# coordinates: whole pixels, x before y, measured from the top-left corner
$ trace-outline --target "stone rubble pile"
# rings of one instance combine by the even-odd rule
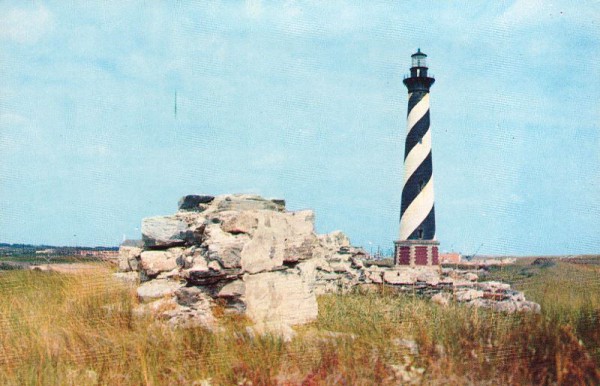
[[[196,325],[213,328],[215,321],[210,309],[217,303],[223,305],[225,310],[246,314],[256,325],[256,329],[291,334],[290,326],[315,320],[318,309],[315,295],[336,289],[335,284],[321,280],[321,275],[338,275],[330,265],[351,265],[350,260],[359,256],[366,257],[364,251],[350,246],[349,240],[339,231],[324,236],[315,234],[313,212],[309,210],[286,212],[284,200],[270,200],[253,195],[185,196],[180,200],[178,212],[174,215],[146,218],[142,221],[142,243],[127,243],[121,246],[118,277],[141,281],[136,293],[145,304],[143,310],[151,312],[177,325]]]
[[[522,311],[539,311],[539,305],[525,300],[523,294],[502,283],[477,283],[477,274],[457,270],[396,267],[382,267],[371,265],[365,250],[351,246],[347,237],[340,231],[318,236],[314,230],[314,214],[311,210],[287,211],[283,200],[267,199],[254,195],[237,194],[216,196],[190,195],[180,199],[178,212],[173,215],[145,218],[142,222],[142,241],[124,243],[120,248],[117,277],[140,284],[136,291],[143,303],[138,312],[151,313],[177,326],[200,326],[211,329],[215,327],[216,322],[211,310],[218,304],[228,312],[242,313],[254,322],[256,331],[280,332],[286,338],[294,334],[291,326],[310,322],[317,317],[317,295],[334,292],[347,292],[360,285],[391,285],[403,291],[411,291],[431,296],[438,303],[446,304],[452,299],[479,307],[486,307],[509,312]]]
[[[524,293],[513,289],[509,284],[493,281],[479,282],[479,276],[473,271],[450,268],[435,269],[424,267],[420,268],[396,267],[382,268],[374,266],[365,269],[368,273],[366,283],[370,280],[374,283],[383,283],[394,286],[400,291],[430,296],[434,302],[443,305],[447,305],[452,301],[462,303],[481,308],[488,308],[498,311],[511,313],[516,312],[540,312],[539,304],[526,300]]]

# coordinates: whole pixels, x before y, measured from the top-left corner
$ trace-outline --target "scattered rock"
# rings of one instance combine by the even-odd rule
[[[230,298],[240,297],[245,295],[245,284],[243,280],[236,280],[232,282],[227,284],[219,291],[217,297]]]
[[[392,340],[392,343],[395,345],[409,350],[409,352],[413,355],[418,355],[419,353],[419,349],[418,345],[415,340],[409,339],[401,339],[397,338]]]
[[[556,265],[556,259],[549,258],[545,257],[541,257],[534,260],[531,264],[532,266],[536,266],[542,268],[548,268],[553,266]]]
[[[389,284],[408,285],[415,284],[417,280],[417,272],[408,268],[398,268],[384,271],[383,276],[383,281]]]
[[[244,212],[233,212],[232,216],[224,219],[221,224],[220,227],[223,231],[234,235],[242,233],[247,234],[253,234],[257,228],[259,224],[259,220],[256,215],[253,215],[254,212],[246,211]]]
[[[531,312],[539,314],[541,311],[541,307],[539,304],[532,301],[522,300],[523,301],[518,301],[516,302],[517,306],[517,311],[520,312]]]
[[[517,310],[517,306],[515,302],[508,300],[504,301],[494,302],[489,302],[491,310],[508,313],[513,313]]]
[[[165,251],[145,251],[140,254],[140,269],[145,272],[145,274],[151,277],[157,275],[162,272],[171,271],[178,268],[178,259],[181,258],[183,249],[179,248],[172,248]]]
[[[222,270],[222,268],[218,261],[210,261],[212,262],[208,263],[208,268],[216,272],[221,272]]]
[[[456,300],[460,302],[466,302],[474,299],[483,298],[484,296],[484,292],[479,290],[471,289],[462,289],[464,290],[456,291],[454,295]]]
[[[214,196],[206,195],[188,195],[183,197],[179,200],[178,205],[179,210],[198,211],[202,211],[204,208],[200,204],[209,204],[214,200]]]
[[[394,374],[394,378],[399,381],[399,384],[406,385],[416,385],[423,384],[423,375],[425,371],[425,368],[416,367],[413,362],[413,358],[408,356],[404,356],[404,363],[391,365],[390,366]]]
[[[366,275],[369,280],[376,284],[382,284],[383,282],[382,273],[378,271],[376,271],[370,270],[369,272],[368,270]]]
[[[232,210],[238,211],[257,210],[285,211],[285,201],[277,199],[273,200],[268,200],[256,195],[236,194],[234,195],[230,195],[218,198],[217,208],[221,211]]]
[[[158,217],[153,217],[142,219],[142,235],[144,242],[147,247],[157,247],[166,248],[168,247],[184,245],[188,239],[192,238],[193,234],[188,227],[188,224],[183,220],[175,216],[162,216]]]
[[[482,288],[483,290],[495,292],[502,291],[510,290],[510,284],[498,282],[496,281],[487,281],[489,282],[484,282],[478,283],[478,287]]]
[[[177,303],[183,306],[191,306],[204,299],[205,299],[205,294],[200,288],[196,287],[179,287],[174,293]]]
[[[184,286],[180,283],[174,281],[163,279],[157,279],[142,283],[137,289],[137,294],[139,298],[143,301],[148,301],[153,300],[164,297],[169,295],[173,295],[176,291]]]
[[[164,271],[159,273],[156,277],[158,279],[169,279],[178,280],[181,276],[181,272],[179,268],[180,267],[177,267],[170,271]]]
[[[451,295],[447,293],[441,292],[432,296],[431,300],[435,303],[445,307],[449,306],[451,298]]]
[[[351,267],[351,262],[347,261],[331,261],[329,265],[330,265],[331,269],[334,273],[338,273],[349,272]]]
[[[436,269],[424,269],[418,273],[417,278],[418,281],[423,282],[431,286],[436,286],[440,283],[440,278],[439,274]]]
[[[134,246],[121,245],[119,249],[118,263],[118,267],[119,271],[123,272],[136,271],[138,268],[138,260],[142,252],[142,248]]]

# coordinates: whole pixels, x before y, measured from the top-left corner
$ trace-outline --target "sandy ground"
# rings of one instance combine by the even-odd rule
[[[94,271],[105,270],[109,270],[109,265],[105,263],[59,263],[55,264],[49,264],[33,265],[28,268],[34,270],[46,271],[71,274],[85,273],[89,273]]]

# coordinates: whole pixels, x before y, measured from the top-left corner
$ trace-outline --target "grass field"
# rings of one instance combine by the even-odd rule
[[[573,264],[565,260],[559,260],[546,267],[533,266],[527,260],[519,264],[500,268],[491,273],[486,279],[495,280],[500,280],[511,283],[516,288],[525,292],[528,299],[538,302],[542,307],[542,312],[547,319],[571,328],[586,347],[597,363],[600,364],[600,264],[600,258],[589,260],[589,264],[582,264],[576,259]]]
[[[389,289],[345,295],[329,295],[319,298],[319,319],[313,323],[297,329],[298,336],[287,344],[274,337],[255,337],[247,332],[248,320],[225,314],[219,306],[214,310],[224,328],[213,334],[200,329],[171,329],[147,317],[135,317],[133,311],[137,301],[134,289],[113,282],[108,268],[101,268],[94,274],[68,275],[41,272],[13,271],[0,273],[0,384],[87,385],[135,385],[140,384],[163,385],[236,385],[407,384],[599,384],[600,342],[600,274],[599,267],[560,263],[546,268],[516,265],[491,272],[490,277],[511,281],[542,306],[542,315],[507,315],[455,305],[445,308],[418,297],[397,294]]]

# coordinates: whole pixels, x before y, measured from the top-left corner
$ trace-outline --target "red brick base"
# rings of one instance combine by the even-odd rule
[[[395,242],[394,264],[397,265],[420,266],[426,266],[439,265],[439,259],[438,242],[433,240],[403,240]]]
[[[399,264],[406,265],[410,264],[410,247],[406,246],[402,246],[399,251],[400,255],[398,260]]]

